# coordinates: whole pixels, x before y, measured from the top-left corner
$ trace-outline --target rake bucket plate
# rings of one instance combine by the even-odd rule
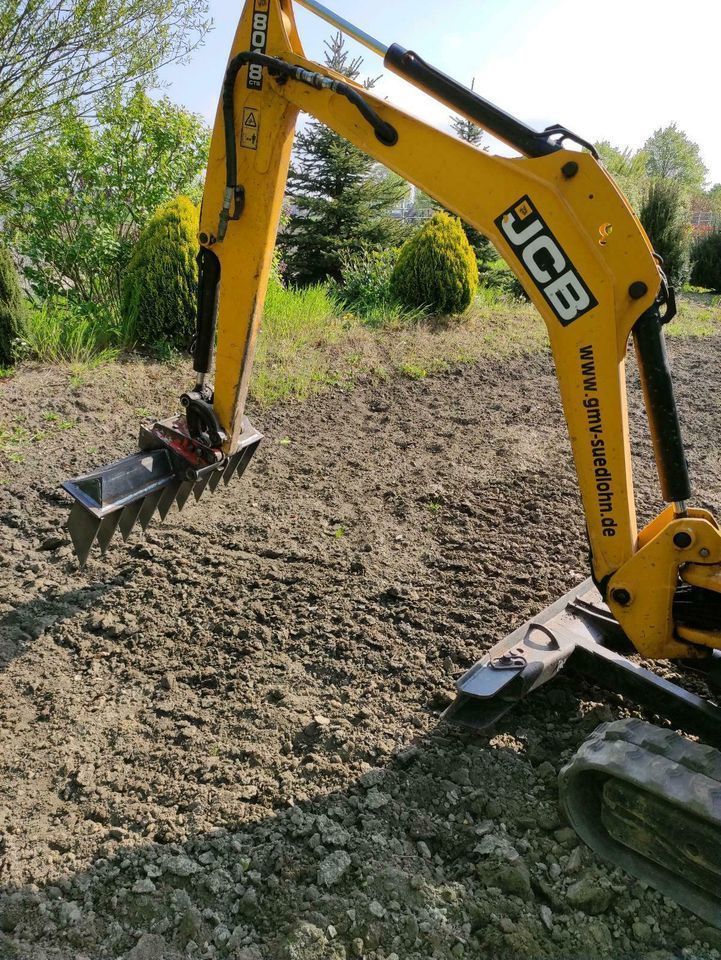
[[[67,526],[80,566],[84,566],[95,542],[103,555],[117,529],[126,541],[137,523],[144,532],[156,512],[164,520],[174,502],[181,511],[192,493],[197,501],[206,490],[215,491],[221,480],[226,484],[235,476],[242,475],[263,436],[245,418],[238,446],[233,454],[227,457],[217,450],[203,446],[189,436],[184,416],[141,426],[140,451],[98,470],[64,482],[62,486],[74,500]]]

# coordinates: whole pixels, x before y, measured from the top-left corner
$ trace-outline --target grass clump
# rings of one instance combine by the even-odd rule
[[[290,397],[302,399],[324,386],[337,381],[338,377],[334,370],[333,346],[339,341],[349,325],[349,318],[344,318],[342,308],[326,283],[300,289],[284,287],[280,282],[273,280],[268,287],[261,330],[257,346],[251,392],[254,398],[266,404]]]
[[[93,366],[111,361],[118,355],[116,327],[104,312],[94,311],[87,305],[78,304],[63,298],[50,298],[42,305],[29,309],[23,331],[21,345],[24,354],[42,363],[64,363]]]

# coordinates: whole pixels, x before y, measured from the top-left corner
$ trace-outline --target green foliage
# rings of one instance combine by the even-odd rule
[[[692,191],[698,191],[703,187],[708,171],[700,155],[699,147],[674,123],[664,128],[657,129],[645,143],[643,149],[646,156],[646,173],[650,178],[675,180],[682,188]]]
[[[483,287],[502,299],[509,300],[525,300],[529,299],[520,281],[503,258],[496,257],[484,264],[480,274],[481,283]]]
[[[12,169],[14,188],[4,211],[5,229],[26,261],[25,273],[39,301],[60,296],[118,320],[123,272],[139,233],[157,207],[179,193],[198,195],[207,154],[208,132],[201,119],[164,99],[153,101],[139,88],[122,97],[116,96],[106,101],[99,113],[97,128],[68,112],[59,117],[57,131],[51,143],[39,143],[29,148]]]
[[[150,87],[160,66],[184,57],[199,44],[209,27],[207,0],[97,0],[5,0],[0,6],[0,48],[4,52],[0,64],[0,170],[3,188],[15,186],[7,175],[7,163],[17,160],[27,149],[33,150],[48,139],[54,140],[63,114],[55,109],[59,106],[88,116],[94,113],[97,97],[118,90],[140,80]]]
[[[466,310],[472,301],[478,286],[478,269],[475,256],[463,231],[460,221],[443,213],[437,213],[402,246],[391,279],[391,288],[394,296],[407,308],[426,307],[438,314],[459,314]]]
[[[343,138],[316,121],[312,121],[297,134],[294,158],[289,173],[287,193],[292,207],[287,223],[279,238],[288,277],[292,283],[300,285],[314,284],[328,278],[341,281],[343,261],[366,250],[394,246],[400,239],[401,226],[389,216],[390,211],[407,193],[407,185]],[[358,76],[361,60],[348,61],[342,37],[335,37],[328,46],[326,62],[329,67],[354,79]]]
[[[475,146],[480,146],[483,139],[483,130],[473,121],[459,115],[451,115],[450,122],[451,128],[456,135],[462,140]],[[475,86],[475,78],[472,78],[470,90],[473,91]]]
[[[123,286],[122,315],[125,340],[157,348],[187,349],[195,330],[198,271],[196,259],[198,251],[197,237],[199,210],[188,197],[181,196],[159,208],[141,234],[126,271]]]
[[[48,298],[41,306],[31,308],[27,316],[21,344],[24,355],[41,362],[91,364],[107,362],[117,355],[117,330],[108,320],[107,316],[92,310],[88,306],[68,300],[62,297]]]
[[[14,261],[9,251],[5,247],[0,247],[0,367],[11,366],[19,355],[19,342],[24,330],[25,311],[22,293]]]
[[[702,287],[721,292],[721,230],[717,230],[697,240],[693,248],[693,268],[691,278],[693,284]]]
[[[629,148],[616,148],[608,141],[600,141],[595,144],[596,148],[605,167],[617,183],[634,210],[638,210],[643,202],[643,197],[647,183],[647,176],[646,169],[648,158],[644,150],[634,151]]]
[[[670,281],[679,286],[688,279],[690,268],[689,250],[690,246],[689,231],[687,224],[687,207],[680,184],[672,180],[654,180],[648,187],[639,217],[655,250],[663,258],[664,269]]]
[[[342,282],[339,286],[339,296],[346,306],[358,312],[361,316],[391,304],[393,300],[391,289],[391,277],[399,252],[397,248],[391,248],[384,250],[364,250],[345,259],[342,266]]]

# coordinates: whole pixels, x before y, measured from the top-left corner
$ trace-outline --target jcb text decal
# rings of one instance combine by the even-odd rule
[[[561,324],[567,326],[597,305],[597,301],[527,195],[523,196],[496,219],[495,223]]]
[[[255,53],[265,54],[266,49],[269,14],[269,0],[255,0],[252,23],[250,48]],[[247,85],[249,89],[261,90],[263,85],[263,70],[261,66],[256,64],[250,64],[248,68],[248,76]]]

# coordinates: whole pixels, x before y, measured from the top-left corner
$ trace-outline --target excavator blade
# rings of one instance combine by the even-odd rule
[[[227,458],[218,453],[217,462],[206,463],[198,458],[198,449],[187,436],[184,418],[176,418],[141,428],[140,451],[97,470],[61,484],[74,500],[67,525],[80,567],[85,566],[93,546],[97,544],[104,555],[117,529],[126,542],[136,525],[144,534],[156,512],[164,521],[174,502],[181,511],[192,494],[198,501],[206,490],[215,491],[220,481],[227,483],[234,475],[241,476],[263,437],[246,419],[237,450]]]

